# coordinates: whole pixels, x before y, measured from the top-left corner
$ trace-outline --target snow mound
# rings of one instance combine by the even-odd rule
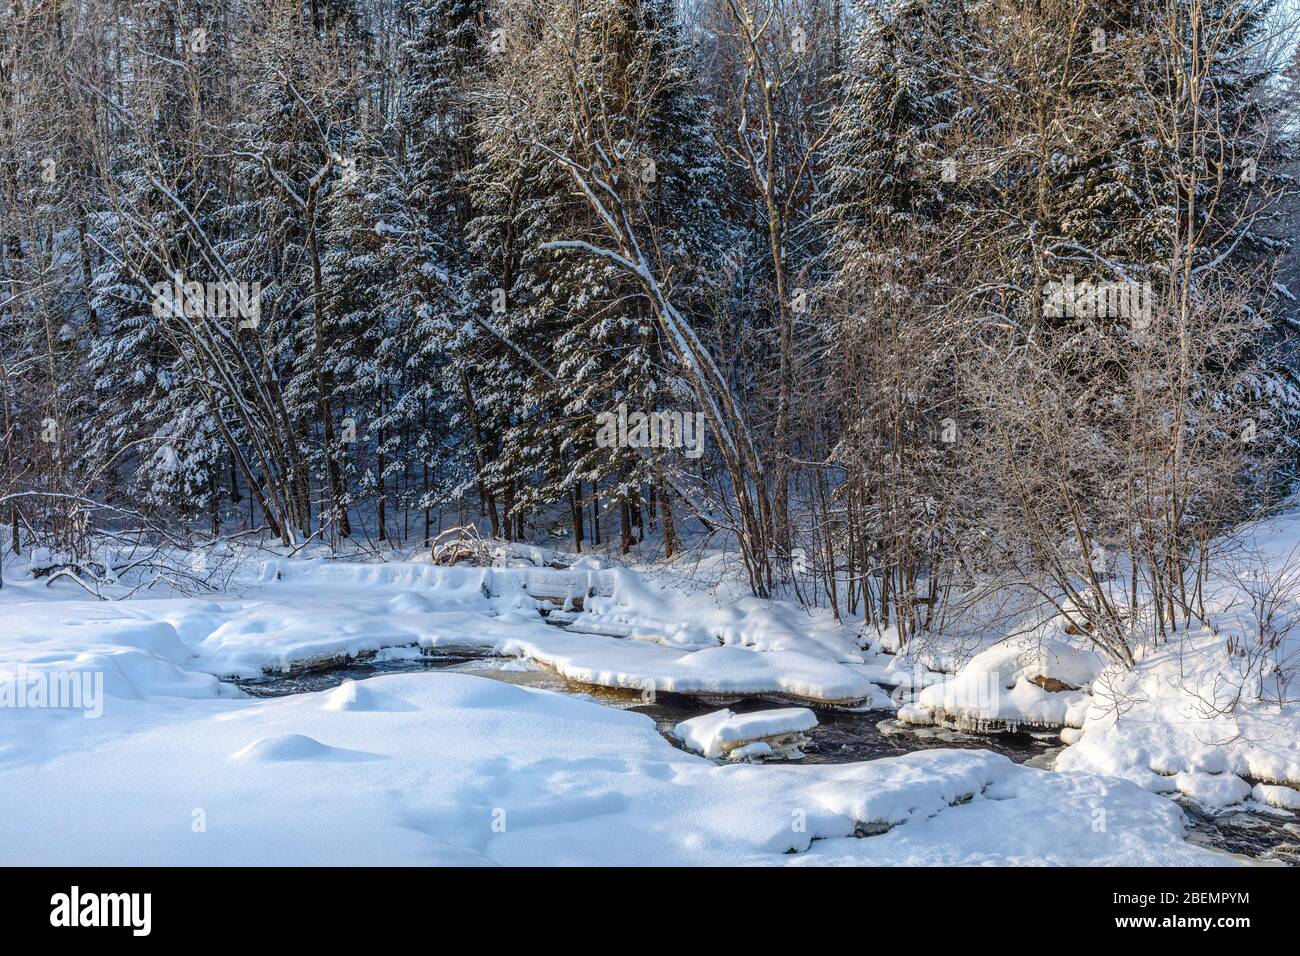
[[[930,726],[934,724],[930,709],[919,704],[909,703],[898,707],[896,718],[902,723],[915,726]]]
[[[348,679],[328,693],[322,709],[329,711],[352,711],[395,712],[416,710],[414,706],[405,701],[378,691],[370,687],[365,683]]]
[[[677,723],[672,734],[689,748],[710,758],[728,757],[738,759],[777,755],[797,755],[800,744],[807,743],[803,733],[818,724],[815,714],[807,708],[780,708],[738,715],[726,708]]]
[[[1178,792],[1205,806],[1215,808],[1240,803],[1251,795],[1252,789],[1245,781],[1233,774],[1226,773],[1180,772],[1173,777],[1173,782]]]
[[[379,758],[373,754],[333,747],[324,744],[312,737],[296,733],[289,733],[258,739],[235,752],[232,756],[238,760],[268,762],[312,761],[367,761]]]
[[[101,679],[105,696],[119,700],[141,701],[154,696],[197,698],[220,696],[223,692],[217,677],[195,672],[189,664],[193,655],[172,624],[117,607],[106,607],[98,602],[75,602],[76,613],[64,604],[14,602],[5,604],[0,621],[0,679],[14,681],[21,673],[29,676],[59,672],[76,672]],[[117,705],[106,701],[108,709]]]
[[[983,731],[1032,727],[1058,728],[1082,725],[1090,698],[1088,689],[1105,664],[1095,651],[1080,648],[1060,639],[1040,638],[1005,640],[975,655],[952,679],[923,688],[916,700],[920,707],[928,711],[932,720],[966,730]],[[914,709],[901,719],[914,723],[924,722]]]
[[[1290,787],[1262,784],[1256,784],[1250,794],[1255,801],[1279,808],[1294,811],[1300,811],[1300,792]]]
[[[417,592],[404,591],[392,597],[388,602],[388,606],[391,613],[400,614],[427,614],[436,610],[434,603],[427,597]]]

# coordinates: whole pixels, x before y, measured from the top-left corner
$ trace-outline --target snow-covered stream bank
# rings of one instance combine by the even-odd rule
[[[562,630],[541,621],[534,598],[472,572],[415,565],[354,566],[277,562],[235,595],[98,602],[12,575],[0,599],[0,671],[51,682],[60,674],[97,677],[101,716],[35,705],[0,707],[0,863],[954,863],[1205,865],[1235,861],[1187,841],[1184,815],[1172,801],[1114,776],[1040,771],[988,750],[988,741],[928,731],[882,732],[886,661],[861,651],[839,625],[787,606],[748,601],[719,606],[705,596],[638,595],[635,575],[617,575],[608,599],[589,594],[586,625],[620,634]],[[866,709],[854,715],[822,705],[805,761],[726,765],[676,748],[665,737],[670,726],[729,700],[740,711],[792,696],[804,702],[852,702]],[[452,673],[414,659],[453,650],[542,662],[544,669],[499,661]],[[257,698],[222,677],[250,681],[310,661],[319,669],[285,678],[289,696]],[[377,676],[329,688],[367,667]],[[1020,744],[1003,737],[991,746],[1013,751]],[[1029,740],[1022,759],[1045,749]],[[655,695],[639,714],[641,694]]]

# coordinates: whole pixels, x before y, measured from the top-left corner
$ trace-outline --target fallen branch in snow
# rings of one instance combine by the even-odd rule
[[[48,574],[46,582],[47,587],[51,585],[57,580],[68,578],[81,587],[98,600],[108,600],[103,595],[86,583],[72,567],[64,566]],[[43,575],[37,574],[38,577]]]

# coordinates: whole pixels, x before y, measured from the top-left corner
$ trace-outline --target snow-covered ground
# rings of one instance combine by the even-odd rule
[[[896,863],[1216,864],[1231,859],[1185,842],[1183,813],[1130,767],[1107,764],[1084,745],[1067,773],[1031,769],[986,751],[935,750],[842,765],[725,763],[673,748],[648,717],[565,695],[445,671],[381,677],[316,694],[254,700],[223,679],[389,648],[466,648],[536,660],[572,680],[641,691],[755,695],[880,707],[889,702],[882,685],[930,683],[935,677],[862,647],[853,629],[793,605],[661,588],[631,570],[586,567],[561,575],[585,601],[579,628],[564,630],[543,622],[536,594],[555,588],[526,569],[443,568],[421,563],[357,564],[280,559],[264,563],[221,596],[94,601],[62,581],[51,588],[10,566],[0,598],[0,694],[0,837],[0,863]],[[791,710],[770,726],[752,716],[714,720],[700,747],[750,740],[752,730],[797,732],[810,726],[807,711]],[[40,706],[74,687],[83,693],[79,709]],[[1199,759],[1188,774],[1235,768],[1231,755],[1221,767]]]
[[[1258,563],[1244,575],[1220,575],[1212,583],[1205,602],[1207,623],[1197,623],[1157,646],[1136,647],[1137,662],[1131,670],[1106,662],[1081,635],[1070,636],[1062,619],[1049,620],[1019,637],[991,642],[948,679],[927,687],[898,716],[911,724],[939,723],[975,729],[1054,727],[1068,746],[1057,759],[1056,770],[1120,775],[1156,792],[1188,797],[1208,808],[1254,803],[1283,808],[1300,807],[1300,688],[1279,688],[1281,672],[1300,678],[1300,596],[1300,575],[1284,572],[1300,541],[1300,516],[1289,514],[1247,530],[1245,547]],[[1251,610],[1251,595],[1271,576],[1279,585],[1274,649],[1262,653],[1257,619]]]
[[[1227,859],[1184,843],[1181,814],[1173,804],[1124,781],[1092,775],[1041,773],[987,752],[936,751],[840,766],[725,766],[673,749],[644,716],[565,696],[456,673],[385,676],[327,692],[263,701],[207,701],[187,707],[161,706],[156,723],[54,758],[34,754],[5,768],[0,797],[0,855],[5,863],[124,864],[447,864],[1052,863],[1207,864]],[[893,825],[886,833],[856,840],[852,834]]]

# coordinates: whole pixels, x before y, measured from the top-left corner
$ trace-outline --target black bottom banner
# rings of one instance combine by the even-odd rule
[[[367,941],[375,930],[428,932],[432,921],[497,942],[503,931],[521,938],[634,932],[655,939],[677,927],[714,925],[731,940],[751,934],[769,946],[775,926],[789,933],[815,919],[825,928],[865,921],[889,932],[917,933],[926,940],[968,940],[991,929],[1059,935],[1106,930],[1122,935],[1198,933],[1213,936],[1263,929],[1278,933],[1296,922],[1296,870],[1272,867],[1232,869],[950,869],[916,870],[863,869],[787,870],[626,869],[613,871],[518,869],[0,869],[0,914],[6,926],[21,933],[114,937],[123,942],[192,940],[194,928],[232,929],[246,940],[252,932],[301,943]]]

